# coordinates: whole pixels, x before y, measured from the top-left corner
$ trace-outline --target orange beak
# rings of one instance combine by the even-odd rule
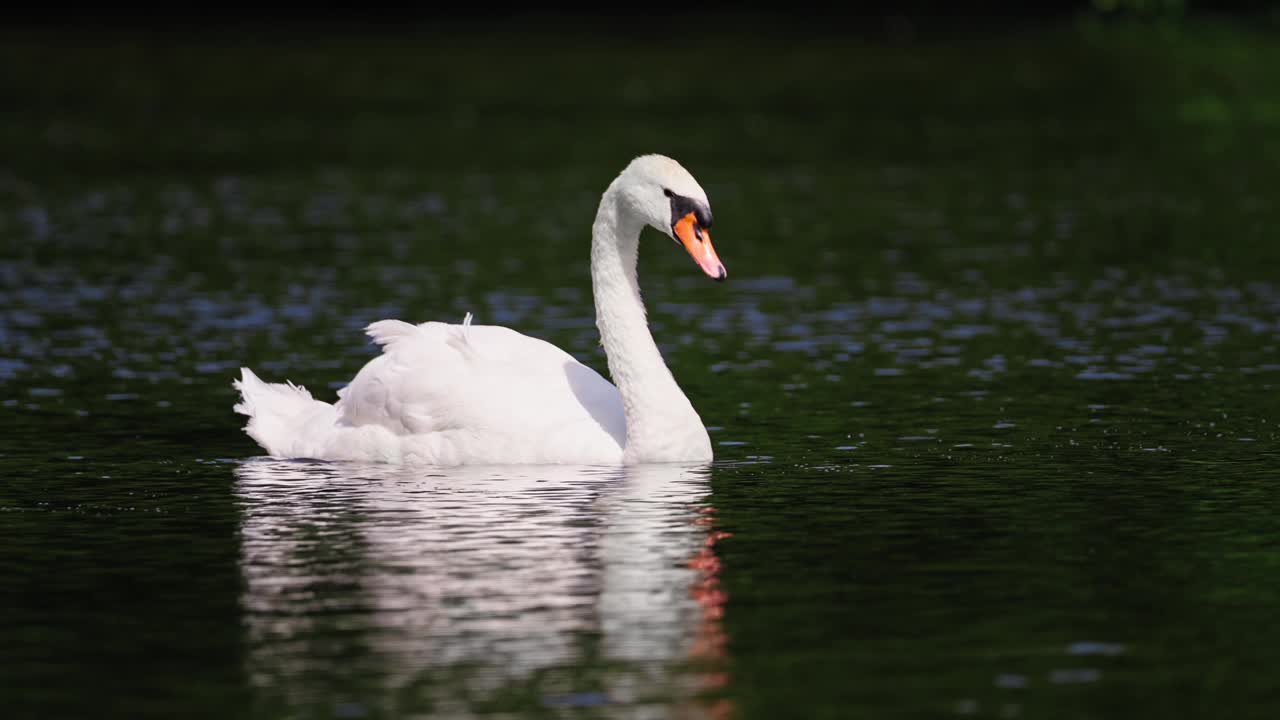
[[[673,227],[674,233],[689,254],[704,272],[710,277],[718,281],[723,281],[727,275],[725,268],[719,259],[712,244],[709,232],[698,225],[694,214],[690,213],[679,220]]]

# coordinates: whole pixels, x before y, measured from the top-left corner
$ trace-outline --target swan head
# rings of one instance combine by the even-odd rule
[[[712,213],[705,192],[691,174],[675,160],[665,156],[653,154],[636,157],[620,175],[618,188],[622,199],[630,211],[650,226],[661,232],[683,247],[705,274],[717,281],[724,281],[727,273],[711,242]]]

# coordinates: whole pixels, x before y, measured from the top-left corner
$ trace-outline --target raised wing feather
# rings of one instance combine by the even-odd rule
[[[430,322],[414,325],[396,320],[383,320],[369,326],[367,332],[384,352],[369,362],[343,391],[337,407],[342,423],[353,426],[379,425],[397,434],[412,435],[458,430],[482,435],[524,437],[541,433],[550,438],[583,423],[597,424],[621,443],[626,433],[621,403],[614,385],[554,345],[500,326]]]

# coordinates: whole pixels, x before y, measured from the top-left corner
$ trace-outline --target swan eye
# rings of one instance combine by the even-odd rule
[[[673,230],[683,218],[689,217],[702,230],[709,230],[712,226],[712,216],[709,208],[702,202],[673,193],[669,190],[663,190],[671,199],[672,218],[671,222]]]
[[[664,195],[669,198],[673,197],[674,193],[668,188],[664,188],[663,191]]]

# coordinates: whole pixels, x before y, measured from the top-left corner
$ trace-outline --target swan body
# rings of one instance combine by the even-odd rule
[[[436,465],[513,464],[621,464],[710,461],[714,453],[701,419],[665,365],[649,331],[636,277],[639,238],[644,225],[654,226],[682,245],[708,276],[722,281],[726,274],[710,242],[711,215],[704,192],[688,172],[671,158],[650,154],[634,159],[604,192],[592,231],[591,264],[597,323],[615,385],[555,345],[500,326],[473,324],[469,313],[461,324],[433,321],[417,324],[391,319],[374,322],[365,331],[383,351],[363,367],[330,405],[292,383],[266,383],[246,367],[232,384],[242,395],[234,410],[249,417],[245,431],[273,457]]]

